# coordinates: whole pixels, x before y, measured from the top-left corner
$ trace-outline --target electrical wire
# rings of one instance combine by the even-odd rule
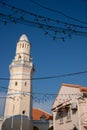
[[[28,79],[10,79],[13,80],[40,80],[49,79],[58,78],[65,77],[78,75],[85,74],[87,73],[87,70],[85,71],[76,72],[72,73],[64,74],[53,76],[45,77],[41,77]],[[0,80],[11,80],[8,78],[0,78]]]
[[[39,18],[44,18],[49,21],[51,21],[49,20],[53,21],[60,23],[65,24],[72,26],[83,28],[87,28],[87,26],[81,26],[76,24],[72,24],[58,20],[57,20],[43,16],[30,12],[23,9],[21,9],[6,3],[7,2],[2,2],[3,5],[9,7],[13,10],[15,10],[16,14],[18,10],[20,12],[22,12],[20,13],[31,15],[32,17],[32,15]]]
[[[32,2],[40,7],[41,7],[47,10],[60,14],[66,17],[66,18],[71,19],[78,22],[83,24],[87,24],[87,22],[82,21],[80,20],[67,15],[64,13],[60,11],[49,8],[42,5],[35,1],[31,0],[31,2]]]
[[[48,96],[56,96],[57,94],[52,93],[48,93],[34,92],[30,92],[24,91],[13,89],[8,88],[4,87],[6,90],[13,90],[16,91],[14,90],[18,91],[13,93],[12,91],[12,93],[9,91],[10,92],[7,96],[16,94],[26,94],[24,95],[28,94],[31,95],[29,94],[36,95],[44,95],[45,97]],[[72,95],[80,95],[80,93],[76,93],[72,94],[74,93],[66,94],[68,93],[64,94],[66,93],[62,94],[64,93],[58,95],[64,96],[65,94],[65,96]],[[86,93],[87,93],[87,92],[83,92]],[[1,86],[0,88],[2,88]],[[1,97],[3,97],[2,95]],[[18,92],[20,93],[17,93]],[[2,94],[2,93],[1,92],[1,94]],[[4,95],[4,94],[3,93],[3,95]],[[5,96],[5,97],[6,97],[6,96]]]
[[[83,36],[87,36],[87,33],[85,29],[87,29],[87,26],[83,26],[75,24],[72,24],[58,20],[57,20],[50,18],[45,17],[40,15],[38,15],[34,13],[26,11],[22,9],[20,9],[4,2],[0,3],[5,7],[8,7],[12,10],[10,11],[15,13],[13,14],[13,13],[8,15],[6,14],[0,13],[0,22],[3,22],[5,26],[8,23],[14,23],[14,24],[18,23],[31,26],[34,27],[36,27],[42,29],[43,32],[44,30],[44,34],[49,36],[52,37],[53,40],[60,39],[64,42],[66,38],[72,39],[72,35]],[[23,14],[27,14],[30,15],[37,18],[35,19],[37,20],[33,19],[33,21],[25,20],[25,15]],[[20,13],[20,15],[16,15],[19,17],[13,17],[15,16],[14,14],[17,14]],[[54,26],[54,24],[52,22],[54,22],[58,25],[56,26]],[[62,26],[61,24],[63,24],[63,28]],[[84,31],[81,30],[84,29]],[[28,18],[27,16],[26,18]],[[50,22],[48,21],[52,21]],[[52,32],[49,32],[50,31]]]

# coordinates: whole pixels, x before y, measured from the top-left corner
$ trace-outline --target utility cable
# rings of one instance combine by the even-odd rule
[[[6,3],[6,2],[1,3],[5,6],[7,6],[11,8],[12,10],[16,10],[16,14],[18,10],[20,12],[26,14],[37,17],[41,19],[43,18],[49,21],[50,21],[50,20],[55,22],[58,23],[66,24],[74,27],[74,26],[77,27],[83,28],[87,28],[87,26],[85,27],[86,26],[81,26],[76,24],[72,24],[58,20],[53,19],[48,17],[43,16],[30,12],[16,7]]]
[[[3,22],[5,26],[8,23],[16,23],[14,24],[18,23],[31,26],[36,27],[42,29],[43,32],[44,30],[44,34],[49,36],[52,37],[53,40],[58,39],[60,39],[64,42],[66,38],[72,39],[72,35],[87,36],[87,31],[86,33],[87,26],[83,26],[75,24],[72,24],[58,20],[53,20],[55,19],[45,17],[40,15],[38,15],[34,13],[29,12],[22,9],[20,9],[4,2],[0,3],[4,6],[2,7],[9,7],[14,13],[8,15],[6,14],[0,13],[0,22]],[[25,20],[25,15],[23,14],[28,14],[32,16],[33,16],[33,20],[29,21],[30,20]],[[13,17],[15,16],[14,14],[18,14],[17,17]],[[54,26],[53,22],[56,22],[54,23],[58,25]],[[83,29],[84,31],[81,30]],[[19,14],[20,12],[20,16]],[[26,18],[28,18],[27,16]],[[52,25],[53,24],[53,27]],[[49,32],[50,31],[52,32]],[[59,34],[60,33],[62,34]]]
[[[85,74],[87,73],[87,71],[81,71],[79,72],[71,73],[59,75],[46,77],[33,78],[29,79],[14,79],[4,78],[0,78],[0,80],[40,80],[49,79],[58,78],[65,77],[78,75]]]
[[[78,22],[83,24],[87,24],[87,22],[82,21],[80,20],[67,15],[64,13],[60,11],[49,8],[42,5],[35,1],[31,0],[31,2],[32,2],[40,7],[44,8],[45,9],[50,11],[55,12],[64,16],[67,18],[71,19]]]

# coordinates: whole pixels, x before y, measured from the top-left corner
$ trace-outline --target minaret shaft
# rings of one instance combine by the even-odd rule
[[[8,89],[8,93],[7,93],[8,95],[6,101],[5,111],[4,115],[5,117],[9,117],[15,115],[24,115],[29,117],[30,119],[32,116],[32,86],[31,82],[33,70],[33,66],[30,55],[30,44],[26,35],[24,33],[20,38],[18,43],[17,44],[16,50],[16,54],[14,59],[9,67],[10,71],[10,79]]]

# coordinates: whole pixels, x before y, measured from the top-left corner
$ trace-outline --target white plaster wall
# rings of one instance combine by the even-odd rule
[[[78,106],[78,99],[80,96],[81,95],[79,87],[74,87],[62,86],[58,94],[58,96],[57,96],[55,101],[54,102],[53,106],[54,110],[53,115],[53,122],[54,130],[59,130],[57,129],[61,130],[65,130],[65,128],[68,130],[74,129],[73,128],[75,125],[79,130],[83,130],[81,129],[81,125],[79,119],[80,116],[83,111],[85,112],[87,108],[87,104],[83,104],[85,105],[82,104],[82,108],[80,106],[80,111],[79,109],[78,111],[79,107],[78,108],[76,112],[74,113],[71,109],[71,120],[67,122],[67,117],[65,117],[67,116],[63,117],[63,122],[61,125],[59,119],[56,119],[56,110],[57,112],[56,108],[56,106],[58,110],[58,106],[63,103],[64,105],[64,102],[66,102],[65,105],[66,104],[68,100],[71,100],[67,103],[73,104],[71,103],[77,103]],[[61,108],[62,106],[62,105],[60,106]],[[84,109],[83,107],[84,105]]]

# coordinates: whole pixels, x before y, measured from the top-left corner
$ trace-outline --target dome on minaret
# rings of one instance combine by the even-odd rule
[[[22,35],[19,40],[20,41],[25,41],[29,42],[28,37],[27,38],[26,34],[22,34]]]
[[[27,34],[22,34],[20,37],[18,43],[17,41],[16,54],[22,54],[20,55],[27,54],[29,55],[30,53],[30,41],[29,41],[27,36],[25,35]]]

